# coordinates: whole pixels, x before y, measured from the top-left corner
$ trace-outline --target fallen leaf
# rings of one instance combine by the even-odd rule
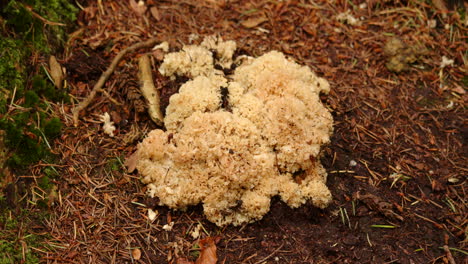
[[[448,12],[448,10],[443,0],[433,0],[432,2],[435,7],[441,12],[446,13],[444,12]]]
[[[187,260],[189,259],[184,258],[178,258],[176,263],[179,264],[194,264],[194,262],[192,261]]]
[[[48,196],[48,200],[47,203],[49,207],[53,206],[58,198],[58,191],[57,193],[58,187],[54,184],[51,189]]]
[[[259,17],[248,18],[248,19],[242,21],[241,24],[243,26],[247,28],[251,28],[255,27],[268,20],[267,18],[263,16],[259,16]]]
[[[130,6],[135,13],[140,16],[141,16],[146,12],[147,8],[143,0],[138,1],[138,3],[134,0],[130,0]]]
[[[200,257],[196,260],[195,264],[216,264],[217,260],[216,249],[216,243],[218,243],[220,239],[220,237],[208,237],[199,241],[199,245],[201,249]]]
[[[465,89],[458,85],[456,85],[453,89],[452,87],[452,91],[453,91],[459,94],[464,95],[466,93]]]
[[[308,34],[312,36],[316,36],[317,34],[316,26],[311,23],[308,23],[303,26],[302,27],[303,30]]]
[[[138,159],[138,151],[134,151],[136,152],[134,153],[127,158],[124,163],[124,164],[127,168],[127,172],[132,173],[136,168],[137,163]]]
[[[63,72],[61,65],[57,61],[55,56],[51,56],[49,60],[50,74],[54,82],[54,86],[55,84],[56,88],[61,89],[63,86],[64,75]]]
[[[141,257],[141,250],[137,248],[136,248],[132,250],[132,256],[134,260],[139,260]]]
[[[151,15],[157,20],[155,21],[159,21],[161,20],[161,16],[157,7],[154,6],[150,8]]]

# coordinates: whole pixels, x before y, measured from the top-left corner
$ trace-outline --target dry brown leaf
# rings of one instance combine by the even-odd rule
[[[466,93],[465,89],[458,85],[456,85],[453,89],[452,87],[452,91],[457,93],[463,95]]]
[[[208,237],[199,241],[199,245],[201,249],[200,257],[196,260],[195,264],[216,264],[217,260],[216,249],[216,243],[220,241],[220,237]]]
[[[134,260],[139,260],[141,257],[141,250],[137,248],[133,249],[131,253],[132,253],[132,256]]]
[[[147,7],[144,2],[145,1],[138,1],[138,3],[134,0],[130,0],[129,2],[132,9],[137,15],[141,16],[146,12],[147,8]]]
[[[55,56],[51,56],[49,60],[50,74],[54,82],[54,86],[55,84],[56,88],[61,89],[63,86],[64,75],[63,72],[61,65],[57,61]]]
[[[433,0],[432,2],[435,7],[441,12],[448,12],[448,10],[445,4],[444,0]]]
[[[155,6],[154,6],[150,8],[151,15],[157,20],[155,21],[159,21],[161,20],[161,16],[157,7]]]
[[[303,26],[302,27],[303,30],[308,34],[312,36],[316,36],[317,32],[316,27],[315,25],[311,23],[308,23]]]
[[[126,159],[124,164],[127,168],[127,170],[130,174],[131,173],[136,169],[136,165],[138,160],[138,151],[137,151],[131,155]]]
[[[178,258],[176,262],[178,264],[194,264],[194,262],[192,261],[187,260],[189,259],[184,258]]]
[[[254,17],[246,19],[241,22],[241,25],[247,28],[251,28],[255,27],[268,20],[267,18],[263,16],[258,16],[260,17]]]

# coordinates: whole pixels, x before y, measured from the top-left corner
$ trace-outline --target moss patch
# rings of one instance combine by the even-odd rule
[[[28,64],[32,56],[46,57],[51,53],[58,52],[65,42],[66,27],[57,24],[70,24],[75,20],[78,9],[66,0],[54,0],[50,1],[30,0],[19,1],[13,0],[0,7],[1,36],[0,41],[0,101],[0,130],[5,131],[5,145],[10,151],[8,164],[15,168],[24,168],[28,165],[36,162],[50,154],[49,150],[50,142],[60,134],[61,124],[59,119],[51,114],[44,112],[47,107],[47,101],[57,102],[69,100],[66,91],[56,89],[41,65]]]
[[[52,180],[58,177],[57,171],[52,167],[44,167],[42,177],[38,179],[34,192],[30,192],[32,185],[23,179],[14,184],[8,181],[6,164],[17,175],[27,170],[28,166],[41,160],[54,161],[50,149],[54,139],[60,135],[62,124],[59,118],[51,111],[50,102],[68,101],[67,90],[58,90],[49,78],[44,66],[35,61],[46,61],[51,54],[58,54],[62,51],[70,25],[73,25],[78,9],[68,0],[10,0],[0,4],[0,152],[1,156],[0,163],[0,263],[39,263],[38,253],[30,248],[41,248],[44,235],[34,234],[32,227],[36,228],[47,216],[46,208],[52,204],[55,196],[56,187]]]
[[[30,228],[32,223],[45,218],[44,214],[37,213],[33,213],[29,210],[23,210],[18,214],[16,214],[7,210],[3,210],[0,214],[0,264],[27,263],[39,263],[38,255],[30,247],[41,248],[41,242],[44,238],[40,235],[32,234]],[[4,208],[5,198],[0,195],[0,208]]]

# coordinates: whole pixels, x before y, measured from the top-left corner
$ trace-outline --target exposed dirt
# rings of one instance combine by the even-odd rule
[[[271,210],[261,221],[240,227],[219,228],[203,219],[201,207],[190,208],[187,212],[171,211],[146,196],[138,174],[125,172],[121,163],[130,155],[147,132],[156,127],[146,113],[144,101],[138,91],[138,56],[152,50],[144,50],[126,56],[104,88],[117,104],[101,93],[80,117],[80,125],[74,128],[71,118],[72,105],[55,106],[68,126],[53,150],[61,156],[57,168],[63,178],[58,182],[59,200],[50,208],[51,218],[43,227],[51,236],[42,261],[53,263],[177,263],[183,258],[196,260],[195,240],[189,235],[198,223],[203,225],[203,236],[221,236],[217,245],[218,263],[453,263],[466,263],[468,217],[466,201],[467,128],[466,89],[462,83],[467,71],[466,24],[456,12],[437,9],[431,4],[408,1],[367,1],[367,6],[361,6],[361,1],[265,1],[149,1],[144,5],[149,8],[140,15],[127,1],[87,1],[78,21],[83,34],[73,39],[62,61],[67,70],[70,93],[80,100],[87,95],[100,75],[119,51],[135,43],[154,37],[167,41],[174,51],[198,35],[197,44],[205,35],[218,34],[227,40],[236,40],[242,53],[256,56],[271,50],[282,51],[299,63],[307,65],[330,82],[332,91],[322,99],[334,114],[335,129],[331,144],[324,149],[322,161],[329,174],[328,185],[334,196],[334,202],[323,211],[307,205],[293,210],[277,199],[272,200]],[[389,59],[383,52],[384,45],[393,37],[399,37],[407,46],[422,45],[427,50],[417,56],[406,69],[398,73],[389,71],[385,66]],[[156,86],[163,89],[163,105],[167,105],[168,96],[178,89],[178,81],[171,82],[161,77],[155,70],[160,63],[155,53],[153,64]],[[113,138],[103,133],[98,115],[109,112],[117,127]],[[358,20],[357,24],[337,20],[336,16],[347,11]],[[453,59],[453,65],[440,68],[442,56]],[[159,214],[153,223],[148,218],[148,207]],[[175,223],[171,232],[161,228],[170,221]],[[264,16],[257,26],[246,20]],[[134,249],[141,249],[142,256],[135,259]]]

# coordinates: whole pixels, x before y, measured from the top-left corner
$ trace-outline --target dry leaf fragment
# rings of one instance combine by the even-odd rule
[[[55,84],[56,88],[61,89],[63,86],[64,75],[63,72],[61,65],[57,61],[55,56],[51,56],[49,60],[50,74],[54,82],[54,86]]]
[[[433,4],[440,12],[444,13],[448,12],[447,6],[446,6],[444,1],[442,0],[434,0],[432,2]]]
[[[178,258],[176,262],[178,264],[194,264],[194,262],[192,261],[187,260],[189,259],[184,258]]]
[[[127,168],[127,172],[131,173],[136,169],[136,165],[138,160],[138,151],[137,151],[131,155],[126,159],[124,164]]]
[[[259,16],[259,17],[248,18],[248,19],[242,21],[241,24],[243,26],[247,28],[251,28],[255,27],[268,20],[267,18],[263,16]]]
[[[58,191],[57,193],[58,187],[54,184],[51,189],[48,195],[47,203],[49,207],[53,206],[58,198]]]
[[[147,7],[144,2],[145,1],[139,0],[138,3],[134,0],[130,0],[130,6],[135,13],[140,16],[141,16],[146,12],[147,8]]]
[[[195,264],[216,264],[217,260],[216,249],[216,243],[218,243],[220,239],[220,237],[208,237],[199,241],[199,245],[201,249],[200,255],[198,259],[196,260]]]
[[[315,25],[311,23],[308,23],[303,26],[302,27],[303,30],[308,34],[312,36],[316,36],[317,32],[316,26]]]
[[[141,250],[137,248],[133,249],[131,253],[132,253],[132,256],[134,260],[139,260],[141,257]]]
[[[161,16],[157,7],[155,6],[154,6],[150,8],[151,15],[157,20],[155,21],[159,21],[161,20]]]
[[[466,93],[465,89],[458,85],[456,85],[453,89],[452,87],[452,91],[457,93],[463,95]]]

